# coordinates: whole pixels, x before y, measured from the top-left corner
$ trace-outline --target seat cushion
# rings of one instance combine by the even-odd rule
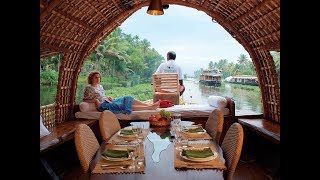
[[[87,112],[98,111],[96,108],[94,103],[81,102],[79,105],[79,108],[81,112]]]
[[[165,93],[155,92],[154,94],[153,101],[156,102],[160,99],[165,100],[169,100],[175,104],[176,105],[180,104],[179,103],[180,98],[180,94],[178,92],[174,93]]]
[[[219,108],[224,108],[226,107],[228,103],[226,99],[227,98],[225,98],[221,96],[216,96],[212,95],[208,97],[208,104],[214,107]]]

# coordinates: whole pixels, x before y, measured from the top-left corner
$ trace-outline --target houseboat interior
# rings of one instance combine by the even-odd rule
[[[149,6],[151,1],[154,6],[160,2],[153,0],[40,0],[40,55],[41,59],[59,54],[64,55],[60,65],[56,99],[51,104],[40,106],[41,123],[45,126],[50,133],[40,138],[40,179],[215,179],[280,179],[280,87],[273,59],[269,51],[280,51],[280,0],[187,0],[162,0],[163,8],[170,11],[170,5],[179,5],[196,9],[204,12],[223,27],[230,35],[240,43],[249,54],[255,67],[262,99],[262,115],[235,114],[233,97],[220,97],[225,104],[223,108],[219,107],[205,111],[201,109],[193,109],[186,105],[182,108],[180,125],[188,126],[197,125],[195,129],[172,130],[170,126],[152,126],[148,119],[137,117],[127,119],[102,112],[93,118],[86,116],[79,117],[75,114],[82,111],[76,101],[77,81],[82,67],[86,59],[108,35],[139,9]],[[133,129],[122,129],[129,126],[134,127],[136,122],[143,131],[140,141],[136,140],[140,146],[134,148],[141,153],[136,156],[131,154],[127,148],[124,152],[127,161],[120,161],[104,157],[104,153],[111,153],[105,150],[113,147],[125,132]],[[188,142],[185,148],[178,146],[184,141],[178,141],[176,137],[184,137],[180,133],[192,133],[196,128],[199,133],[194,136],[185,136]],[[103,122],[106,116],[113,119],[112,125],[103,126]],[[131,166],[131,161],[137,159],[144,158],[141,165]],[[112,168],[105,167],[116,164],[122,165]],[[198,153],[194,151],[206,151],[206,153]],[[130,140],[121,142],[130,143],[134,135]],[[172,132],[176,132],[176,136],[172,136]]]

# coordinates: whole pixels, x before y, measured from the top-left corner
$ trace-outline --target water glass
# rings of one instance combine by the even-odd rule
[[[181,122],[181,114],[175,113],[174,114],[173,113],[171,117],[173,121],[173,125],[179,125]]]
[[[136,158],[137,162],[137,168],[139,169],[144,163],[144,158],[143,154],[144,148],[143,140],[140,140],[138,139],[139,144],[137,146],[137,160]]]
[[[134,145],[129,148],[128,149],[129,158],[130,158],[132,162],[130,166],[128,168],[133,171],[134,171],[139,168],[137,167],[136,163],[136,159],[138,155],[137,148],[138,150],[137,145]],[[133,149],[133,151],[129,151],[129,149]]]
[[[178,150],[182,150],[184,148],[188,147],[189,140],[182,136],[178,133],[177,135],[176,133],[175,142],[177,144],[179,145],[175,148]]]
[[[183,140],[182,138],[180,142],[182,149],[184,148],[187,148],[189,143],[189,140],[185,138],[183,138]]]

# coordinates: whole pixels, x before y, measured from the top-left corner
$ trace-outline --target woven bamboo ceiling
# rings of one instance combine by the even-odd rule
[[[56,101],[60,110],[64,114],[64,118],[69,118],[72,113],[72,108],[75,104],[75,96],[77,79],[85,58],[98,46],[103,39],[107,37],[110,33],[135,12],[145,6],[149,6],[149,0],[40,0],[40,51],[41,57],[45,57],[60,53],[64,54],[64,56],[60,70],[58,89]],[[272,50],[280,51],[280,0],[162,0],[163,4],[171,4],[180,5],[193,8],[204,12],[220,25],[246,49],[252,59],[260,82],[259,86],[261,91],[263,108],[263,113],[265,118],[280,122],[280,93],[277,74],[276,73],[274,63],[269,52]],[[170,11],[169,7],[166,11]]]

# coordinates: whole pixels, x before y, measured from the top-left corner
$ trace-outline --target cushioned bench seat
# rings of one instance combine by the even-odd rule
[[[238,119],[239,123],[257,133],[263,136],[267,139],[271,141],[277,143],[275,144],[280,144],[280,124],[269,120],[263,119],[250,119],[240,118]]]
[[[172,113],[180,113],[182,117],[186,118],[201,117],[208,117],[212,110],[217,109],[216,107],[211,106],[208,104],[195,104],[191,105],[176,105],[172,107],[167,108],[163,108],[167,111],[169,111]],[[148,120],[149,117],[158,113],[162,108],[161,108],[157,108],[159,109],[153,110],[133,111],[130,115],[126,114],[116,114],[117,118],[121,120]],[[101,112],[96,111],[84,112],[79,111],[75,113],[75,117],[77,118],[90,119],[99,119]],[[222,112],[223,111],[224,115],[230,115],[231,113],[229,109],[227,108],[221,108]]]

